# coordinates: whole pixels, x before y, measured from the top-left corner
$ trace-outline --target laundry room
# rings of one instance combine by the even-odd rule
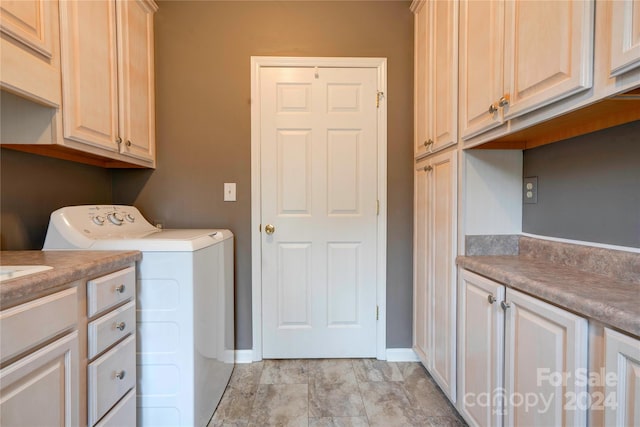
[[[506,288],[505,303],[513,287],[534,299],[577,316],[586,322],[576,330],[591,337],[584,347],[598,356],[575,366],[595,370],[607,364],[604,343],[610,328],[623,343],[632,342],[625,357],[639,367],[640,316],[632,306],[640,303],[640,145],[640,44],[618,58],[621,65],[609,73],[609,64],[621,11],[603,1],[563,2],[582,6],[559,11],[550,23],[538,9],[495,11],[485,2],[475,10],[468,1],[340,0],[231,1],[217,0],[100,0],[91,9],[80,1],[28,0],[14,10],[1,4],[0,158],[0,265],[65,265],[62,252],[83,250],[81,275],[32,296],[46,298],[62,292],[57,308],[76,297],[81,309],[91,295],[80,283],[98,281],[134,266],[139,293],[60,326],[35,344],[0,357],[1,378],[18,381],[10,369],[45,348],[78,333],[77,372],[68,378],[79,385],[75,395],[62,396],[77,402],[59,416],[79,425],[108,425],[121,413],[143,425],[287,425],[491,425],[463,403],[464,393],[480,393],[467,384],[464,322],[469,321],[467,270],[474,286],[488,277]],[[614,266],[604,272],[616,315],[590,311],[594,303],[566,303],[555,294],[501,280],[504,266],[484,265],[477,255],[533,258],[562,253],[585,276],[592,300],[604,296],[592,273],[604,258]],[[102,407],[80,395],[92,387],[91,369],[117,347],[128,348],[132,336],[151,351],[137,349],[137,383],[115,369],[117,389]],[[173,319],[165,311],[172,298],[170,282],[196,284],[199,272],[185,272],[177,260],[195,266],[202,249],[215,248],[219,270],[207,270],[206,277],[232,278],[231,286],[193,300]],[[144,363],[197,371],[198,353],[169,357],[173,328],[158,332],[153,322],[167,322],[192,331],[187,345],[203,345],[220,364],[216,390],[172,370],[145,371]],[[86,222],[69,244],[45,245],[56,211],[82,205]],[[137,334],[127,327],[116,342],[91,350],[91,322],[122,315],[138,323]],[[536,43],[528,36],[478,34],[491,18],[548,36]],[[3,277],[0,327],[9,311],[32,302]],[[115,241],[169,230],[196,230],[175,240],[118,245]],[[218,304],[215,337],[197,338],[198,321]],[[145,410],[143,395],[155,386],[160,396],[179,383],[190,392],[148,401],[159,411]],[[164,299],[145,289],[150,263],[167,274],[152,285],[167,292]],[[36,14],[53,23],[33,33],[20,25]],[[55,273],[44,271],[14,278],[15,283],[40,283]],[[220,237],[232,243],[231,265],[215,244]],[[116,251],[121,258],[98,261],[95,251]],[[142,372],[165,377],[166,381],[142,382]],[[589,408],[575,414],[576,425],[585,425]],[[499,63],[501,80],[482,73]],[[307,110],[322,111],[325,116],[306,121]],[[525,362],[541,368],[549,361],[530,358]],[[531,419],[514,411],[518,426]],[[220,405],[203,409],[209,397]],[[532,269],[522,281],[543,273]],[[574,364],[553,370],[576,371]],[[508,373],[495,375],[503,386]],[[378,403],[392,395],[388,408]],[[175,253],[166,263],[159,255]],[[640,5],[630,0],[636,15]]]

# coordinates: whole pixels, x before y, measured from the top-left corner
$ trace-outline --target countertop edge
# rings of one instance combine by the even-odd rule
[[[66,288],[73,286],[75,281],[86,278],[90,279],[110,271],[116,270],[141,260],[143,254],[139,251],[102,251],[99,259],[79,261],[67,266],[58,267],[39,273],[10,280],[0,284],[0,310],[7,309],[59,291]],[[75,256],[73,252],[61,251],[55,251],[60,254],[67,254],[71,257]],[[47,266],[51,262],[44,262]],[[32,263],[25,263],[26,266]]]

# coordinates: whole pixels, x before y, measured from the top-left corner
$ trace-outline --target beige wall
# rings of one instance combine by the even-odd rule
[[[243,349],[251,348],[250,145],[250,56],[329,56],[382,57],[388,58],[388,298],[387,347],[411,347],[412,278],[412,226],[413,22],[407,1],[281,1],[197,1],[161,2],[156,17],[156,83],[158,167],[156,171],[115,171],[113,179],[113,203],[136,204],[150,220],[161,220],[169,227],[229,227],[236,235],[236,302],[237,346]],[[236,182],[238,202],[234,203],[222,202],[223,182]]]
[[[0,156],[0,250],[40,250],[43,245],[51,212],[63,206],[81,204],[110,204],[112,191],[111,184],[111,172],[107,169],[1,148]]]

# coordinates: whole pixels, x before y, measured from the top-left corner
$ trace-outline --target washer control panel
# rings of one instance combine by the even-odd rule
[[[67,226],[77,230],[87,237],[96,238],[129,238],[133,236],[139,236],[158,231],[158,229],[147,221],[142,215],[138,209],[132,206],[116,205],[85,205],[65,207],[59,210]]]

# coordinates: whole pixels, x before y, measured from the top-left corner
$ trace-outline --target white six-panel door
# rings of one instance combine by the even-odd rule
[[[275,67],[261,69],[260,84],[262,299],[263,358],[371,357],[376,355],[377,153],[377,70],[372,68],[336,68]],[[265,233],[267,224],[276,228],[272,234]]]

